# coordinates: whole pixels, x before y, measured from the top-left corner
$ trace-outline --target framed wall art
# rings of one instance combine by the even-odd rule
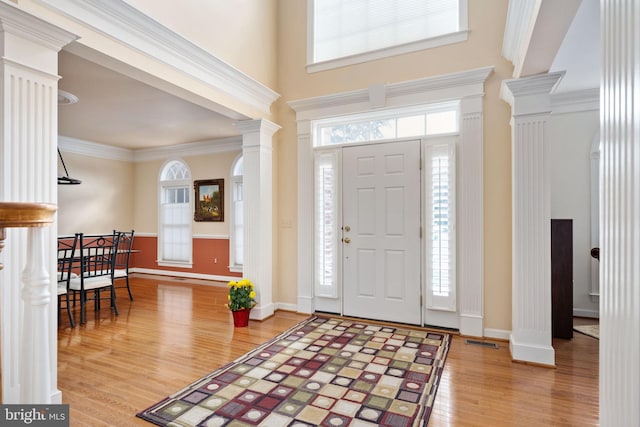
[[[195,206],[194,221],[224,221],[224,179],[210,179],[208,180],[200,180],[194,181],[195,195]]]

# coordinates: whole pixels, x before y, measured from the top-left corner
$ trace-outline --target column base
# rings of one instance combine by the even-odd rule
[[[480,337],[484,337],[483,322],[483,317],[478,315],[460,314],[460,334],[465,336]]]
[[[542,345],[533,343],[516,341],[513,334],[511,334],[509,344],[512,360],[515,361],[548,366],[552,367],[555,366],[555,351],[552,346]]]

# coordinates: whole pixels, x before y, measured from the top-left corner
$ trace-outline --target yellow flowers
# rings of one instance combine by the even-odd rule
[[[257,294],[254,290],[254,286],[250,280],[244,278],[238,281],[232,281],[228,282],[228,289],[229,287],[228,297],[229,303],[225,305],[232,311],[238,311],[244,309],[252,309],[257,303],[255,299]]]

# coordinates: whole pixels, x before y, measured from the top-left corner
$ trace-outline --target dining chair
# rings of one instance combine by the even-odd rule
[[[102,299],[108,299],[115,314],[118,315],[114,282],[114,263],[118,248],[119,234],[89,235],[78,233],[78,252],[80,275],[70,278],[69,289],[79,294],[80,304],[80,324],[86,323],[86,307],[89,300],[94,300],[94,311],[100,310],[100,303]],[[101,291],[110,292],[108,297],[101,297]]]
[[[77,235],[72,236],[64,236],[58,237],[57,278],[58,317],[58,326],[61,322],[61,309],[66,308],[71,328],[75,327],[75,323],[69,300],[69,291],[70,279],[73,277],[78,277],[78,274],[73,270],[77,243]],[[63,306],[63,301],[65,305]]]
[[[128,292],[130,300],[133,301],[133,298],[129,281],[129,265],[130,259],[134,236],[134,230],[127,232],[123,232],[114,230],[113,234],[119,234],[118,250],[115,258],[114,269],[114,280],[121,279],[125,279],[126,285],[116,286],[116,288],[126,288]]]

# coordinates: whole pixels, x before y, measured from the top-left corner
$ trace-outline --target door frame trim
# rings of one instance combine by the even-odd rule
[[[493,66],[478,69],[406,82],[385,85],[385,105],[394,108],[459,99],[461,120],[458,164],[460,168],[459,195],[458,242],[466,242],[458,248],[460,332],[465,335],[480,337],[485,336],[484,321],[484,286],[483,145],[483,109],[484,83],[493,71]],[[297,149],[298,196],[297,201],[298,220],[297,247],[297,310],[304,313],[313,313],[315,309],[313,291],[313,232],[313,148],[312,121],[335,116],[354,114],[374,110],[370,103],[368,89],[353,91],[294,101],[287,103],[296,113],[298,142]]]

